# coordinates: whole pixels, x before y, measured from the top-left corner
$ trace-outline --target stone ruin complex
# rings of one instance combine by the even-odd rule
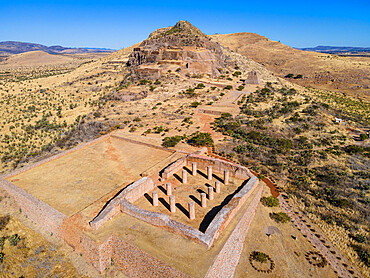
[[[126,274],[132,277],[192,277],[168,263],[159,259],[137,246],[123,239],[115,233],[106,236],[98,241],[93,234],[100,231],[104,232],[106,225],[111,225],[112,221],[121,214],[127,215],[141,222],[163,230],[163,233],[168,233],[199,245],[198,249],[205,248],[203,252],[213,249],[218,243],[220,237],[228,226],[232,226],[231,230],[227,232],[227,236],[222,242],[223,246],[220,251],[216,253],[205,277],[213,277],[217,274],[229,275],[235,271],[249,226],[252,220],[261,197],[263,188],[256,177],[245,167],[220,159],[204,156],[205,149],[192,153],[185,154],[181,157],[168,165],[155,175],[145,176],[125,187],[104,203],[99,202],[100,211],[96,211],[96,215],[87,223],[82,223],[79,214],[68,216],[32,195],[9,181],[10,178],[47,164],[85,148],[89,148],[114,136],[109,134],[96,140],[16,171],[0,178],[0,186],[10,194],[18,204],[24,214],[46,231],[62,239],[70,245],[98,270],[102,272],[113,262]],[[209,224],[205,232],[178,221],[172,219],[171,215],[177,214],[175,203],[177,196],[177,191],[173,189],[169,181],[177,173],[181,173],[181,186],[187,187],[189,178],[199,175],[210,183],[214,182],[214,186],[208,186],[208,194],[201,192],[199,206],[189,199],[187,211],[189,221],[193,221],[197,216],[194,208],[203,209],[217,196],[221,196],[224,186],[228,185],[231,178],[243,182],[230,200],[224,204]],[[139,199],[148,193],[152,196],[151,207],[162,206],[158,201],[158,187],[159,183],[166,184],[166,192],[169,204],[169,214],[165,214],[146,210],[134,204]],[[163,148],[138,141],[137,144],[148,146],[158,150]]]
[[[244,84],[257,84],[255,85],[261,84],[261,82],[256,71],[255,72],[254,70],[249,72],[247,78],[244,82]]]
[[[133,73],[140,78],[151,79],[158,79],[164,70],[175,70],[180,69],[186,73],[193,74],[206,74],[212,76],[220,76],[220,69],[225,68],[225,58],[221,48],[217,43],[213,42],[199,30],[186,21],[181,21],[171,28],[160,29],[150,35],[148,39],[142,42],[139,47],[135,48],[129,58],[127,65],[133,69]]]

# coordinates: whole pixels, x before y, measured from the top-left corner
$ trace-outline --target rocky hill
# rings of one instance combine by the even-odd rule
[[[284,77],[289,78],[289,81],[305,86],[321,89],[343,92],[353,96],[369,99],[370,80],[368,77],[370,74],[370,57],[342,57],[335,55],[312,52],[295,49],[276,41],[272,41],[265,37],[252,33],[236,33],[234,34],[217,35],[211,36],[212,40],[218,42],[224,46],[235,52],[245,56],[263,65],[280,77]]]
[[[110,53],[115,51],[111,49],[99,48],[74,48],[59,46],[50,46],[50,47],[40,44],[31,43],[14,41],[4,41],[0,43],[0,53],[9,55],[16,54],[33,51],[43,51],[50,54],[63,54],[67,53],[71,54],[86,53],[96,52],[101,53]]]

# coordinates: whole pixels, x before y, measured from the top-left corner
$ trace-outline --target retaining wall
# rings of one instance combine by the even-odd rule
[[[130,202],[134,202],[141,197],[146,193],[152,190],[155,186],[153,180],[147,177],[144,177],[139,180],[133,183],[125,188],[116,196],[107,203],[107,204],[91,222],[89,223],[92,229],[96,230],[109,220],[111,219],[120,212],[120,201],[124,199],[128,200]]]
[[[254,175],[246,184],[230,201],[227,205],[226,205],[217,213],[215,217],[209,225],[205,232],[206,235],[212,236],[212,240],[210,243],[211,246],[213,243],[227,226],[236,214],[258,185],[259,181]]]
[[[67,216],[40,200],[28,193],[24,190],[18,187],[12,183],[0,177],[0,187],[6,191],[17,203],[21,209],[23,214],[42,227],[47,231],[56,235],[60,237],[60,227]]]
[[[239,262],[240,257],[243,250],[245,239],[247,235],[248,231],[253,219],[261,197],[263,192],[263,186],[260,186],[256,195],[253,199],[243,216],[233,231],[223,247],[219,253],[214,260],[205,277],[206,278],[216,278],[214,277],[230,278],[234,277],[235,270]]]

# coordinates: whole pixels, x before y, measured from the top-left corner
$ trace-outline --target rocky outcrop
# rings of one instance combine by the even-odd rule
[[[220,75],[220,70],[226,66],[225,57],[221,48],[218,43],[212,41],[198,29],[193,26],[188,22],[181,21],[171,28],[162,28],[152,33],[147,40],[143,41],[140,46],[135,48],[129,57],[127,65],[133,68],[135,73],[139,78],[156,79],[161,75],[164,70],[173,67],[193,74],[198,73],[207,74],[212,76],[216,76]]]

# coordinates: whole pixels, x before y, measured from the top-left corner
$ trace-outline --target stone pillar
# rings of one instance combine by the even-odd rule
[[[188,202],[189,216],[190,220],[196,219],[195,218],[195,203],[194,201],[190,201]]]
[[[192,162],[192,175],[195,176],[196,176],[197,172],[197,163],[196,162]]]
[[[208,189],[208,194],[209,200],[213,200],[214,198],[214,190],[212,186],[209,186]]]
[[[154,207],[158,206],[158,193],[156,190],[152,192],[153,206],[156,206]]]
[[[166,183],[166,192],[167,196],[173,195],[172,194],[172,187],[171,183]]]
[[[212,166],[207,166],[207,172],[208,180],[212,180]]]
[[[229,184],[229,170],[224,170],[224,184],[227,185]]]
[[[205,208],[207,206],[206,203],[206,193],[201,193],[201,207]]]
[[[220,193],[221,185],[220,181],[216,181],[215,184],[215,191],[216,193]]]
[[[182,170],[182,183],[185,184],[187,183],[187,171],[186,170]]]
[[[175,197],[174,195],[170,195],[169,197],[170,211],[171,213],[175,213],[176,211],[175,201]]]

